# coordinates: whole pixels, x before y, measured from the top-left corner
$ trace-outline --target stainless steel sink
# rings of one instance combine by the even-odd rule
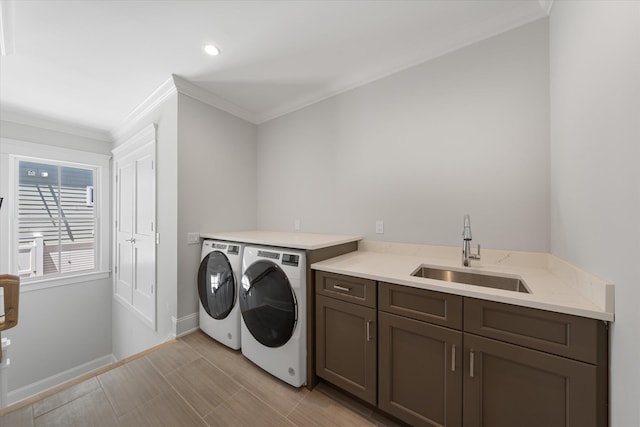
[[[531,293],[524,281],[517,278],[491,275],[435,268],[427,266],[420,266],[410,275],[414,276],[438,280],[472,285],[506,290],[527,293]]]

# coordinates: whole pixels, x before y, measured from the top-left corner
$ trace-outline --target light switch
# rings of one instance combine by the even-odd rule
[[[190,244],[199,244],[200,242],[200,237],[198,232],[188,232],[187,239],[187,243]]]

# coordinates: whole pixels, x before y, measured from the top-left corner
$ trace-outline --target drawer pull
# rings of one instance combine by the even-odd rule
[[[473,378],[474,376],[474,353],[472,350],[470,353],[470,377]]]
[[[366,325],[367,342],[372,340],[371,332],[371,328],[372,320],[367,320]]]
[[[456,349],[455,345],[456,344],[452,345],[451,354],[451,371],[455,372],[455,353]]]
[[[333,288],[340,291],[346,292],[350,292],[351,290],[352,289],[344,286],[338,285],[333,285]]]

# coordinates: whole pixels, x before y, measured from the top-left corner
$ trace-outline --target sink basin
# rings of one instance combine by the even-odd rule
[[[531,293],[524,281],[517,278],[467,272],[442,269],[425,266],[420,266],[410,275],[412,276],[465,284],[507,290],[516,292]]]

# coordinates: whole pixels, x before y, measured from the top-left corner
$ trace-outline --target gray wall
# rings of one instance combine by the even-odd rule
[[[71,370],[79,370],[75,375],[87,373],[81,367],[111,355],[111,279],[96,280],[20,293],[20,309],[18,326],[2,334],[11,340],[10,352],[11,366],[7,369],[9,394],[23,387],[32,386],[31,392],[40,390],[36,383]],[[102,363],[111,361],[105,358]],[[20,398],[26,397],[19,392]]]
[[[611,405],[612,427],[640,426],[640,316],[637,311],[640,300],[640,8],[640,2],[555,1],[550,20],[551,108],[551,252],[616,284],[616,318],[611,328]]]
[[[200,257],[201,245],[187,245],[187,232],[228,231],[254,229],[256,225],[256,126],[252,124],[180,93],[178,99],[178,218],[177,237],[178,259],[178,319],[198,312],[198,298],[196,286],[196,278]]]
[[[449,245],[460,245],[463,214],[471,213],[474,241],[493,248],[545,251],[549,250],[549,174],[548,21],[544,19],[486,40],[260,125],[258,132],[258,228],[293,231],[295,219],[301,219],[302,231],[360,234],[369,239]],[[385,234],[376,236],[374,228],[376,219],[384,220]]]

